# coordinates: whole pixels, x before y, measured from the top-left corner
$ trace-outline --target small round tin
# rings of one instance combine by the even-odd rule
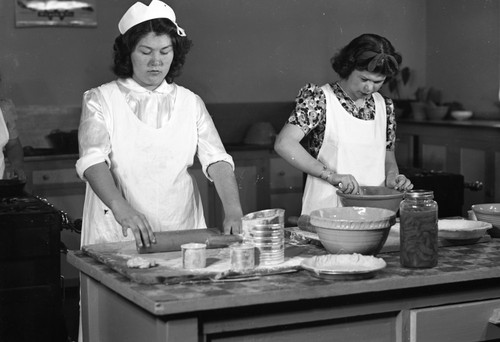
[[[181,245],[182,255],[182,264],[184,269],[198,269],[206,267],[206,244],[200,243],[190,243]]]
[[[254,244],[245,242],[247,243],[236,243],[229,246],[230,252],[231,270],[236,271],[245,271],[252,270],[255,266],[255,248]]]

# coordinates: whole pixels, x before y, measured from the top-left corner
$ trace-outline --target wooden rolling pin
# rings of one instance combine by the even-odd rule
[[[157,242],[149,247],[141,247],[138,251],[139,254],[156,253],[168,252],[181,250],[181,245],[188,243],[205,243],[208,248],[223,248],[228,246],[233,243],[242,242],[242,237],[237,235],[224,235],[216,228],[210,228],[206,229],[197,229],[173,231],[157,232],[155,234],[156,240]]]

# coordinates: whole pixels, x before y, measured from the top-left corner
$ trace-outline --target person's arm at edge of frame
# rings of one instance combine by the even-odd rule
[[[25,180],[26,178],[24,170],[24,152],[20,141],[18,137],[13,139],[9,139],[5,147],[6,155],[11,165],[12,170],[14,174],[13,173],[14,178],[18,178],[20,180]]]
[[[224,234],[241,234],[241,219],[243,215],[239,196],[238,187],[234,173],[230,164],[224,161],[219,161],[208,166],[207,172],[212,179],[224,209],[224,220],[223,224]]]

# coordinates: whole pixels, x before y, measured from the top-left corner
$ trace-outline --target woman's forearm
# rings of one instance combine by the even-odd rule
[[[89,167],[84,173],[86,179],[87,179],[93,190],[103,203],[107,206],[113,211],[114,207],[123,203],[125,200],[116,186],[114,180],[108,167],[105,162],[100,163]]]
[[[288,124],[286,124],[276,139],[274,147],[275,151],[285,160],[291,165],[303,172],[316,177],[319,177],[324,169],[324,165],[319,161],[310,155],[303,147],[300,143],[300,141],[304,135],[298,127]]]
[[[224,161],[220,161],[210,165],[207,170],[207,172],[213,180],[218,194],[223,206],[225,214],[224,225],[224,232],[228,234],[232,231],[234,233],[239,233],[241,229],[241,218],[243,214],[241,207],[238,187],[234,173],[230,164]]]
[[[11,167],[14,172],[14,176],[20,179],[25,179],[24,166],[24,152],[21,144],[19,138],[15,138],[8,141],[5,147],[6,155],[11,165]]]

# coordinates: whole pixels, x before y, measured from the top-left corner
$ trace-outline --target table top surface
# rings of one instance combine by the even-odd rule
[[[293,273],[266,276],[250,281],[216,282],[212,281],[189,282],[171,285],[159,284],[148,285],[136,283],[102,263],[80,251],[69,251],[68,261],[82,272],[152,313],[158,315],[184,313],[202,310],[220,309],[281,302],[379,292],[488,279],[500,278],[500,239],[493,239],[488,242],[459,246],[440,247],[438,266],[428,269],[409,269],[400,267],[399,252],[382,253],[377,256],[386,260],[387,267],[378,271],[372,279],[341,281],[319,279],[303,269]],[[317,248],[319,254],[325,254],[321,247],[309,244],[298,247],[308,249]]]

